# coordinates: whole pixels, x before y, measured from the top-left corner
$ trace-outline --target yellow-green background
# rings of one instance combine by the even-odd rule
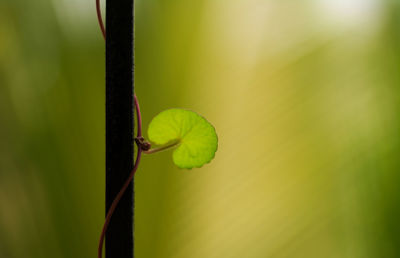
[[[201,169],[186,171],[175,168],[168,152],[145,157],[136,178],[136,257],[144,258],[399,258],[400,252],[400,2],[393,0],[318,0],[300,1],[244,0],[136,0],[136,91],[142,105],[145,129],[153,116],[165,108],[182,107],[197,111],[215,125],[219,136],[219,148],[214,161]],[[0,0],[0,258],[66,258],[95,257],[98,239],[104,216],[104,138],[105,132],[104,43],[97,25],[94,0]]]

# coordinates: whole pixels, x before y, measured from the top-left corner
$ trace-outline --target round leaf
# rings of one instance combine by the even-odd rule
[[[173,160],[177,167],[191,169],[189,168],[200,167],[209,162],[214,158],[218,143],[218,139],[215,129],[206,119],[194,112],[188,110],[175,108],[163,111],[153,118],[148,128],[148,134],[149,140],[157,145],[164,145],[176,142],[177,146],[173,153]]]

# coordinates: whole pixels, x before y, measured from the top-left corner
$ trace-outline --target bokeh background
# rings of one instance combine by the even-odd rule
[[[318,0],[296,1],[248,0],[136,0],[136,92],[140,99],[146,128],[154,115],[166,108],[183,107],[197,111],[214,124],[219,136],[219,148],[215,160],[201,169],[186,171],[175,168],[169,151],[144,158],[136,178],[136,257],[145,258],[397,258],[400,254],[400,2],[380,0]],[[94,0],[0,0],[0,258],[62,258],[95,257],[98,238],[104,218],[105,158],[105,128],[104,43],[97,24]]]

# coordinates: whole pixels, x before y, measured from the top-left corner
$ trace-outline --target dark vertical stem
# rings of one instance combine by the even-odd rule
[[[134,5],[133,0],[106,0],[106,26],[107,30],[106,41],[106,210],[108,211],[114,199],[128,177],[133,167],[134,142],[133,135],[134,131],[133,118],[133,92],[134,72],[133,74],[134,60],[133,52],[134,46],[133,27],[134,17]],[[133,228],[134,210],[134,184],[132,182],[127,189],[113,215],[106,234],[106,242],[105,246],[106,258],[133,258],[134,254]]]

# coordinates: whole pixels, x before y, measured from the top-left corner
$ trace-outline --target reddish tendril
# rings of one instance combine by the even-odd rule
[[[112,216],[118,204],[132,180],[136,172],[140,162],[142,152],[143,144],[142,140],[140,143],[136,140],[138,147],[136,159],[132,170],[129,176],[120,190],[113,201],[107,213],[100,237],[98,247],[98,258],[102,258],[102,252],[105,235]],[[140,108],[136,95],[134,95],[134,101],[137,119],[137,126],[138,126],[136,139],[143,139],[142,134],[142,122]],[[102,34],[105,40],[106,38],[106,34],[101,13],[100,4],[100,0],[96,0],[96,7],[98,20]]]
[[[96,9],[98,21],[102,34],[104,39],[106,39],[106,33],[102,17],[100,5],[100,0],[96,0]]]

